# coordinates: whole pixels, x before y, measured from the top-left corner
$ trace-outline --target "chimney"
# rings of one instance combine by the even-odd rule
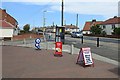
[[[4,12],[6,12],[6,9],[3,9]]]
[[[114,18],[117,18],[117,16],[114,16]]]
[[[96,19],[93,19],[92,22],[96,22]]]
[[[93,19],[92,22],[92,24],[90,25],[95,26],[96,20],[97,19]]]

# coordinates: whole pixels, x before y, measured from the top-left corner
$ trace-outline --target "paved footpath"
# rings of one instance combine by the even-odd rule
[[[118,61],[113,60],[102,56],[98,55],[94,53],[92,53],[93,58],[98,60],[102,61],[113,64],[118,66]],[[41,49],[55,50],[55,42],[50,41],[52,42],[49,42],[45,43],[47,42],[43,42],[39,45],[41,45]],[[74,47],[73,50],[73,52],[71,52],[71,45],[66,45],[68,44],[64,45],[63,46],[63,50],[62,51],[72,54],[79,54],[80,49]],[[21,44],[16,46],[30,47],[35,48],[34,44],[35,45],[34,43],[29,43],[31,44]],[[99,51],[100,51],[100,50],[99,49]]]
[[[54,52],[54,50],[46,50],[44,49],[40,50],[36,50],[33,48],[10,46],[3,46],[2,49],[3,52],[2,53],[3,63],[2,66],[2,77],[5,78],[118,78],[118,66],[94,59],[95,66],[93,67],[85,67],[76,64],[76,61],[78,54],[71,55],[66,52],[63,52],[63,57],[55,57],[53,56]]]

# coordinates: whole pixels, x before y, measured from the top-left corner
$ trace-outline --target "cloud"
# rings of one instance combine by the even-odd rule
[[[4,2],[52,2],[50,1],[55,2],[61,2],[63,0],[1,0]],[[64,0],[64,2],[119,2],[119,0]]]
[[[46,12],[52,13],[55,11],[46,10],[48,11]]]
[[[100,15],[106,17],[112,17],[118,15],[118,1],[120,0],[64,0],[65,7],[64,8],[65,12],[70,13],[86,14],[87,15]],[[11,2],[11,1],[16,2],[22,2],[26,5],[50,5],[50,8],[52,12],[55,11],[61,11],[61,1],[63,0],[4,0],[4,2],[8,2],[6,1]]]
[[[65,4],[65,9],[64,7],[65,12],[72,13],[84,14],[91,15],[101,15],[105,17],[109,17],[113,16],[118,15],[118,3],[116,2],[78,2],[80,3],[76,2],[71,2],[73,3],[70,2]],[[50,7],[52,8],[50,9],[55,10],[59,10],[59,12],[61,8],[59,7],[61,6],[55,5]]]

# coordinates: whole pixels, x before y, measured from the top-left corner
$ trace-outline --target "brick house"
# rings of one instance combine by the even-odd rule
[[[104,31],[105,31],[107,35],[112,35],[114,28],[116,28],[120,27],[120,17],[115,16],[114,18],[111,18],[101,23],[100,26],[103,30]]]
[[[56,27],[49,27],[49,25],[46,29],[46,32],[55,32],[56,31]]]
[[[5,9],[1,9],[0,7],[0,14],[1,12],[0,16],[0,20],[5,21],[7,23],[8,23],[14,27],[12,27],[13,31],[13,35],[18,35],[20,31],[19,30],[18,24],[17,20],[7,13]],[[3,26],[0,26],[0,28],[1,27]],[[3,28],[1,28],[1,29],[2,29]]]
[[[0,20],[0,39],[4,39],[9,38],[9,40],[12,36],[13,38],[13,32],[14,28],[13,30],[14,26],[8,22],[4,20]]]
[[[72,25],[64,25],[65,29],[65,32],[72,33],[70,32],[76,31],[80,31],[79,28],[74,25],[70,24]],[[49,32],[56,32],[56,29],[55,31],[56,27],[54,26],[55,27],[50,27],[50,26],[46,28],[46,31]]]
[[[65,32],[71,32],[69,33],[76,31],[74,32],[79,31],[79,28],[77,26],[70,24],[72,25],[65,25]]]
[[[82,29],[83,34],[90,34],[91,33],[90,30],[91,27],[96,25],[100,25],[103,21],[99,21],[94,20],[90,21],[87,21],[84,26],[83,31]]]

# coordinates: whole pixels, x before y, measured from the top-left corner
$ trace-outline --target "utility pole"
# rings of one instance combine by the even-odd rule
[[[64,18],[63,12],[64,10],[64,5],[63,0],[62,1],[62,7],[61,18],[61,26],[63,26]]]
[[[76,28],[77,26],[78,28],[78,15],[77,13],[76,20]],[[76,33],[77,31],[77,27],[76,29]]]

